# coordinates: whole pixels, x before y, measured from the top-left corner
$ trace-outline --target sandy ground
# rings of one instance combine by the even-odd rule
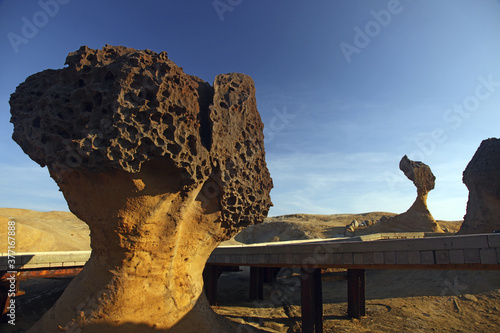
[[[323,274],[324,332],[500,332],[500,272],[467,271],[387,270],[368,270],[366,277],[367,316],[358,320],[346,318],[347,281],[333,280],[328,271]],[[246,267],[239,272],[224,273],[219,280],[218,306],[213,307],[217,313],[238,323],[247,323],[269,332],[301,332],[300,303],[300,284],[297,270],[282,269],[275,284],[265,284],[264,301],[248,301],[249,273]],[[89,249],[88,227],[70,213],[60,212],[43,213],[24,210],[0,208],[0,237],[6,237],[5,223],[12,217],[16,221],[18,252],[25,251],[85,250]],[[262,225],[250,227],[228,243],[245,243],[330,237],[343,234],[346,225],[354,219],[360,221],[394,215],[390,213],[375,212],[365,214],[317,215],[295,214],[282,217],[270,218]],[[69,282],[69,278],[27,280],[20,285],[26,294],[18,297],[17,326],[0,324],[0,333],[24,332],[55,302]],[[438,221],[441,226],[451,231],[457,231],[462,221]]]
[[[327,276],[323,278],[324,324],[324,332],[500,332],[500,289],[500,272],[428,271],[381,271],[371,270],[366,272],[366,306],[367,316],[359,320],[346,318],[347,281],[329,281]],[[298,277],[280,277],[275,284],[265,284],[264,301],[244,301],[248,296],[248,278],[244,271],[240,273],[223,275],[219,281],[219,305],[214,308],[216,312],[237,322],[250,323],[273,332],[301,332],[300,303],[300,286]],[[234,280],[240,280],[237,285]]]
[[[22,209],[0,208],[0,239],[7,239],[7,234],[8,230],[6,226],[11,217],[16,223],[16,247],[15,252],[32,252],[55,251],[90,250],[90,240],[89,236],[90,232],[88,226],[71,213],[67,212],[41,212],[30,210]],[[7,242],[0,242],[0,252],[6,252],[7,248]]]

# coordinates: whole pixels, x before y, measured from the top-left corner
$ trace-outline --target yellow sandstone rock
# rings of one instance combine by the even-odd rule
[[[32,75],[17,88],[10,101],[15,140],[30,157],[42,166],[47,165],[51,175],[62,191],[72,212],[90,226],[92,255],[81,273],[72,281],[58,301],[29,332],[57,332],[59,327],[70,332],[236,332],[235,328],[214,314],[203,294],[202,272],[208,257],[216,246],[250,224],[262,222],[271,204],[269,193],[273,185],[265,161],[262,123],[256,107],[254,83],[251,78],[242,74],[217,75],[213,86],[196,77],[185,74],[166,54],[107,45],[101,51],[84,47],[68,55],[65,69],[48,70]]]

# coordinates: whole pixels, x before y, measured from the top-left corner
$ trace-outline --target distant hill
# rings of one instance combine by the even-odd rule
[[[81,250],[90,250],[90,231],[87,225],[70,212],[60,212],[56,211],[48,212],[42,212],[24,209],[0,208],[0,236],[2,240],[7,239],[7,224],[10,218],[16,221],[16,252],[66,251]],[[7,252],[7,244],[3,240],[0,244],[0,252]]]
[[[70,212],[42,212],[24,209],[0,208],[0,239],[7,239],[7,223],[11,217],[16,221],[16,252],[62,251],[83,250],[90,250],[90,231],[87,225]],[[294,214],[267,218],[263,224],[253,225],[245,229],[223,244],[245,244],[280,241],[339,237],[345,234],[345,227],[354,220],[361,222],[368,220],[379,221],[383,216],[390,217],[397,214],[385,212],[372,212],[360,214],[340,214],[326,215],[304,214]],[[452,232],[456,232],[460,227],[462,221],[437,221],[441,226]],[[6,242],[0,242],[0,252],[7,252]]]

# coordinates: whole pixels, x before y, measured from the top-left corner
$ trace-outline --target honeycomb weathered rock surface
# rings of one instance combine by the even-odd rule
[[[139,172],[143,162],[161,157],[169,158],[181,172],[184,186],[195,185],[203,182],[209,177],[215,185],[213,190],[221,192],[225,221],[231,221],[239,226],[261,221],[267,214],[270,202],[269,192],[272,185],[264,158],[263,125],[257,110],[253,80],[248,76],[237,73],[218,75],[214,82],[214,87],[198,78],[187,74],[169,59],[166,52],[158,53],[108,45],[99,51],[85,47],[68,55],[65,69],[47,70],[31,76],[17,88],[10,101],[14,131],[13,138],[31,158],[42,166],[48,165],[52,170],[83,169],[95,172],[117,169],[132,173]]]
[[[10,101],[14,131],[13,138],[31,158],[42,166],[46,166],[63,193],[72,212],[89,225],[91,233],[92,256],[81,273],[72,282],[58,301],[31,331],[36,332],[51,332],[63,329],[77,328],[84,332],[158,332],[231,332],[236,329],[213,314],[203,294],[202,271],[211,252],[222,240],[227,239],[247,225],[262,222],[269,210],[272,181],[265,161],[263,126],[256,106],[254,82],[249,76],[234,73],[216,76],[213,86],[196,77],[186,74],[168,58],[167,54],[106,45],[101,51],[84,47],[68,55],[65,68],[40,72],[31,76],[17,88]]]

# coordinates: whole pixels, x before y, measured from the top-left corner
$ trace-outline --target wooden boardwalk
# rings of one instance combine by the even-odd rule
[[[414,233],[392,234],[379,234],[351,239],[331,239],[296,242],[280,242],[248,245],[220,246],[216,248],[208,260],[208,264],[249,266],[282,267],[346,268],[353,269],[434,269],[485,270],[499,270],[500,256],[500,234],[488,234],[430,237],[416,237]]]
[[[217,280],[221,272],[229,267],[251,266],[250,277],[250,299],[262,299],[262,290],[265,277],[272,274],[272,269],[278,267],[295,267],[301,269],[301,293],[302,327],[303,333],[323,332],[322,317],[323,312],[322,305],[321,268],[347,268],[346,278],[348,281],[348,316],[358,318],[365,315],[365,269],[427,269],[450,270],[500,270],[500,234],[490,234],[455,236],[424,237],[424,233],[394,233],[392,234],[379,234],[355,238],[268,243],[239,246],[221,246],[214,250],[208,261],[205,271],[205,290],[210,303],[216,305]]]
[[[282,267],[295,267],[301,269],[301,296],[303,332],[322,332],[322,297],[321,280],[322,268],[347,268],[348,292],[348,316],[353,317],[365,316],[365,269],[428,269],[451,270],[500,270],[500,234],[488,234],[453,236],[438,236],[421,233],[388,233],[357,237],[269,243],[246,245],[220,246],[214,250],[207,262],[204,273],[205,291],[211,304],[217,304],[217,280],[223,271],[237,270],[241,266],[250,266],[250,299],[262,299],[263,282],[271,277]],[[91,251],[74,251],[72,252],[53,252],[19,253],[15,255],[15,266],[9,266],[7,254],[2,253],[0,257],[0,283],[3,311],[9,301],[7,294],[11,272],[16,272],[16,292],[20,294],[18,282],[32,278],[77,275],[90,256]]]

